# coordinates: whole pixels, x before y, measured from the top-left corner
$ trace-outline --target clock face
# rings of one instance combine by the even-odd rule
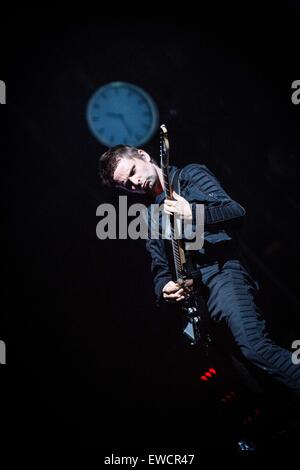
[[[90,130],[100,142],[109,147],[119,144],[125,144],[134,146],[138,146],[146,143],[157,129],[159,121],[159,117],[157,107],[150,95],[140,88],[132,84],[124,82],[111,82],[100,88],[93,94],[89,101],[87,108],[87,119]]]

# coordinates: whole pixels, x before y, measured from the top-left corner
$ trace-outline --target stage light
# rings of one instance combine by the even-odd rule
[[[213,375],[217,375],[216,370],[214,368],[210,368],[206,371],[204,371],[200,377],[201,379],[202,380],[207,382],[209,380],[213,378]]]

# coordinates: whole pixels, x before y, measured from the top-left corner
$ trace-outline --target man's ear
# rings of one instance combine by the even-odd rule
[[[141,157],[146,161],[150,162],[151,160],[150,155],[148,153],[141,149],[138,149],[138,152]]]

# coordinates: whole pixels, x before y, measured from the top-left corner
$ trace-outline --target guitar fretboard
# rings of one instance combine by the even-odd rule
[[[183,278],[183,268],[181,260],[180,251],[181,250],[180,241],[175,236],[175,230],[174,217],[172,214],[170,217],[171,235],[171,239],[173,255],[175,267],[176,277],[178,279]],[[169,173],[169,169],[167,164],[165,164],[168,159],[168,155],[166,155],[166,151],[164,143],[164,137],[165,136],[161,135],[160,146],[161,168],[163,176],[165,194],[167,199],[173,199],[172,194]]]

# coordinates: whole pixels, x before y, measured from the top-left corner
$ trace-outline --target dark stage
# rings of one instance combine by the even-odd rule
[[[105,201],[117,205],[117,196],[101,186],[98,174],[98,158],[106,149],[90,132],[86,119],[86,103],[98,87],[116,80],[132,83],[146,90],[158,105],[161,123],[168,125],[172,164],[180,166],[193,162],[205,164],[216,174],[223,186],[247,211],[246,221],[240,233],[243,254],[253,275],[260,284],[259,301],[271,333],[278,344],[290,350],[294,340],[300,340],[299,251],[300,105],[292,102],[292,83],[299,78],[299,10],[292,6],[269,14],[263,7],[254,9],[251,14],[215,16],[187,14],[175,17],[114,19],[98,10],[64,16],[42,13],[35,19],[20,9],[7,19],[7,27],[0,32],[5,51],[0,77],[6,84],[6,104],[1,106],[2,200],[4,272],[2,317],[0,339],[6,342],[7,364],[0,366],[1,376],[13,385],[8,394],[10,405],[6,435],[16,450],[22,446],[30,453],[31,449],[97,449],[99,461],[112,454],[125,455],[144,455],[173,449],[175,453],[199,455],[208,450],[238,451],[236,442],[247,435],[261,450],[290,449],[298,444],[300,413],[285,391],[256,377],[263,388],[263,395],[252,395],[228,376],[225,365],[208,384],[200,379],[207,364],[184,344],[173,310],[156,308],[149,258],[142,240],[99,240],[96,235],[96,207]],[[159,159],[159,131],[144,148]],[[221,401],[220,390],[226,394],[235,390],[236,397]]]

